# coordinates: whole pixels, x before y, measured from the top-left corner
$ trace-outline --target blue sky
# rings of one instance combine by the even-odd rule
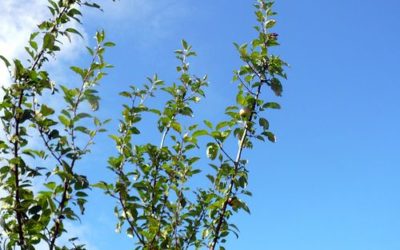
[[[400,250],[400,196],[399,167],[400,157],[399,78],[400,38],[398,30],[400,26],[400,2],[393,0],[380,1],[362,0],[276,1],[275,10],[279,13],[276,30],[283,45],[274,51],[283,57],[291,66],[287,71],[289,78],[284,84],[284,95],[278,100],[284,108],[267,114],[278,139],[277,144],[257,143],[254,150],[244,153],[249,160],[250,186],[253,196],[249,201],[252,215],[240,214],[234,218],[241,230],[240,238],[231,240],[226,249],[286,250]],[[98,28],[105,28],[109,38],[118,44],[106,56],[114,66],[101,86],[103,100],[100,116],[118,119],[120,99],[117,94],[129,85],[144,83],[145,77],[156,73],[168,82],[176,80],[175,67],[176,61],[172,52],[180,46],[180,40],[184,38],[192,44],[199,56],[193,60],[192,69],[198,75],[208,74],[210,83],[206,100],[196,110],[199,118],[221,116],[224,107],[234,101],[235,86],[231,83],[232,73],[240,64],[232,42],[242,43],[251,40],[256,33],[251,28],[254,24],[252,1],[232,0],[205,1],[143,0],[122,0],[116,3],[107,3],[103,14],[90,11],[84,21],[85,33],[90,38]],[[113,203],[95,190],[83,221],[85,225],[85,240],[98,249],[132,249],[130,240],[123,234],[114,234],[115,219],[112,211]],[[99,137],[91,158],[81,168],[93,181],[107,177],[106,155],[113,150],[111,140],[106,135]],[[115,131],[116,123],[112,123],[108,130]],[[83,61],[73,60],[77,65]]]

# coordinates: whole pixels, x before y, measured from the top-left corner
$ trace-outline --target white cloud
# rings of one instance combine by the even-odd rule
[[[0,54],[11,60],[17,58],[25,57],[25,52],[24,48],[26,45],[30,34],[34,31],[37,24],[46,17],[46,9],[45,0],[35,0],[20,2],[22,1],[8,0],[2,0],[2,13],[0,16]],[[7,84],[9,82],[9,78],[7,70],[1,62],[0,69],[0,86]]]
[[[29,37],[29,35],[35,28],[38,23],[46,17],[46,9],[45,0],[33,0],[24,2],[12,0],[2,0],[2,15],[0,15],[0,52],[7,57],[17,57],[21,56],[24,50],[24,47]]]
[[[0,31],[0,55],[4,56],[10,61],[15,58],[22,59],[27,59],[27,54],[24,49],[28,42],[31,33],[37,30],[37,25],[42,21],[49,18],[49,12],[47,8],[47,0],[33,0],[27,1],[5,0],[1,0]],[[76,37],[73,37],[71,44],[65,36],[60,40],[63,43],[61,51],[57,56],[57,63],[69,61],[76,59],[82,53],[85,44],[82,45],[82,40]],[[9,79],[8,72],[3,63],[0,63],[0,87],[10,82]],[[79,27],[77,23],[72,23],[71,27],[79,29],[85,38],[87,34]]]

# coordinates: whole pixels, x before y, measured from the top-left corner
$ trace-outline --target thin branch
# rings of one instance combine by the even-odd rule
[[[55,241],[58,236],[61,224],[64,216],[63,211],[65,208],[68,200],[67,196],[68,190],[70,187],[71,180],[67,177],[64,181],[63,191],[62,196],[58,210],[59,214],[55,220],[54,231],[53,237],[51,239],[50,250],[54,250],[53,249],[55,245]],[[73,115],[72,120],[76,118],[79,105],[81,103],[82,99],[81,100],[87,82],[94,70],[93,65],[95,61],[98,56],[99,47],[97,47],[96,52],[93,56],[92,62],[90,67],[88,71],[82,81],[82,84],[79,91],[78,96],[72,108]],[[72,172],[76,162],[79,159],[80,155],[78,155],[78,150],[75,144],[75,127],[73,126],[70,131],[71,142],[74,152],[72,160],[70,164],[70,171]],[[85,147],[89,145],[91,138]]]
[[[121,207],[128,222],[129,226],[137,237],[140,243],[141,243],[144,247],[146,243],[144,238],[139,233],[136,228],[135,223],[131,220],[130,219],[128,215],[128,210],[123,199],[122,198],[121,191],[120,191],[117,196],[110,194],[112,197],[116,198],[121,205]],[[122,153],[123,159],[120,164],[118,169],[118,173],[120,180],[124,182],[123,178],[120,176],[124,176],[123,168],[127,160],[125,156]],[[132,99],[131,110],[135,107],[136,96]],[[122,137],[126,137],[129,130],[125,130],[122,136]],[[121,151],[123,151],[126,146],[125,142],[121,147]],[[141,104],[145,103],[144,102],[145,98],[143,98]],[[124,186],[126,187],[126,182]],[[128,193],[126,189],[126,193]]]
[[[21,248],[25,248],[25,244],[26,244],[24,236],[23,223],[22,219],[23,213],[20,209],[21,203],[20,196],[19,173],[19,164],[15,164],[13,172],[15,176],[15,189],[16,187],[15,193],[16,211],[16,215],[18,230],[19,244]],[[14,158],[19,158],[19,151],[20,143],[19,145],[20,129],[20,123],[21,121],[19,115],[15,117],[15,133],[16,139],[14,143]],[[37,56],[35,60],[29,70],[34,70],[38,67],[40,67],[40,61],[42,60],[45,53],[45,49],[43,47]],[[59,26],[56,21],[56,20],[60,18],[64,15],[68,8],[66,5],[60,13],[56,16],[55,21],[53,21],[54,25],[48,33],[53,33],[57,30]],[[21,110],[22,106],[24,95],[24,89],[21,89],[18,99],[18,103],[17,108]]]
[[[16,215],[18,227],[19,246],[20,245],[22,249],[23,248],[25,247],[25,242],[23,226],[22,215],[22,211],[20,210],[21,204],[20,196],[19,175],[19,165],[20,164],[16,163],[13,168],[13,172],[15,177],[15,203],[16,201],[15,208]],[[17,159],[19,158],[19,147],[20,127],[19,129],[20,123],[20,119],[19,114],[15,114],[15,137],[18,139],[15,139],[14,146],[14,158]],[[23,90],[21,90],[18,102],[18,109],[21,109],[23,98]]]
[[[238,78],[242,86],[244,86],[249,93],[254,96],[257,94],[253,92],[247,85],[240,76],[241,75],[237,74],[237,78]]]
[[[244,144],[248,135],[249,129],[246,123],[241,140],[240,139],[238,151],[234,163],[234,172],[231,178],[229,185],[228,191],[223,204],[214,233],[214,237],[210,246],[210,250],[214,250],[218,242],[220,235],[221,228],[223,223],[229,202],[230,198],[231,198],[235,180],[240,164],[241,156],[245,145]],[[257,102],[259,98],[261,91],[262,84],[260,84],[257,89],[257,93],[255,99],[257,100],[253,104],[252,110],[255,110],[257,106]],[[250,122],[252,121],[254,113],[252,112],[249,117],[247,121]],[[257,71],[253,69],[254,73],[259,75]],[[262,73],[265,74],[265,72]]]
[[[228,159],[233,163],[235,163],[235,161],[228,153],[224,148],[222,143],[216,139],[215,140],[215,141],[218,145],[221,150]]]
[[[237,154],[234,165],[234,173],[231,178],[229,185],[228,191],[224,201],[216,227],[214,233],[214,237],[211,243],[210,250],[214,250],[218,242],[220,236],[220,232],[225,216],[229,202],[230,198],[231,198],[235,180],[240,164],[241,156],[244,148],[244,144],[248,135],[249,129],[247,122],[244,131],[242,137],[239,143],[239,146]],[[250,68],[257,76],[261,82],[257,89],[257,92],[255,98],[256,101],[253,104],[252,110],[256,109],[259,98],[263,84],[261,84],[267,81],[265,76],[267,72],[268,68],[268,62],[265,62],[263,66],[262,72],[259,72],[249,61],[245,60],[246,63]],[[249,117],[247,121],[250,122],[252,121],[254,113],[252,112]],[[265,35],[266,31],[264,26],[262,31]],[[267,47],[265,40],[264,42],[265,47]],[[241,83],[246,86],[243,82]],[[242,80],[239,78],[240,82]]]
[[[66,205],[67,200],[67,194],[69,187],[69,181],[66,179],[64,182],[63,191],[61,200],[59,204],[59,209],[58,207],[59,214],[55,220],[54,231],[51,239],[50,242],[49,250],[53,250],[55,246],[55,241],[58,236],[60,228],[62,221],[63,214],[62,214],[64,209]],[[75,164],[76,158],[73,158],[71,165],[72,166]]]
[[[168,127],[167,126],[162,135],[162,136],[160,144],[159,149],[162,149],[164,146],[166,138],[167,135],[170,130],[171,126],[170,128],[170,124]],[[172,121],[174,119],[173,117]]]
[[[127,213],[127,209],[121,195],[121,192],[119,192],[119,194],[118,199],[120,203],[124,213],[125,217],[127,220],[130,227],[134,233],[135,234],[142,245],[145,246],[146,243],[143,237],[141,237],[141,236],[136,229],[134,222],[130,220],[130,219]]]
[[[175,119],[176,117],[179,113],[179,109],[176,109],[173,114],[169,123],[165,129],[162,136],[159,148],[160,151],[158,153],[156,157],[157,162],[156,163],[155,175],[153,181],[151,199],[152,204],[151,205],[152,214],[154,214],[155,210],[155,200],[154,202],[155,194],[155,190],[157,185],[158,171],[159,173],[160,164],[159,159],[161,151],[164,146],[166,138],[171,128],[172,123]],[[180,97],[180,101],[184,101],[188,91],[188,86],[183,81],[182,84],[185,89],[184,93]],[[162,214],[164,211],[166,204],[168,200],[168,198],[165,194],[164,198],[163,205],[160,216],[159,215],[160,219],[161,220]],[[150,243],[150,247],[151,246],[153,245],[158,233],[157,233],[153,238]],[[182,60],[182,64],[186,64],[186,56],[184,53]],[[158,229],[158,232],[161,230],[161,225],[160,225]],[[187,69],[182,72],[187,73]]]

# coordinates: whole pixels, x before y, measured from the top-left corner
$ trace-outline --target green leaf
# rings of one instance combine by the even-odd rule
[[[46,116],[54,114],[54,110],[51,108],[43,104],[42,105],[40,109],[40,113],[44,116]]]
[[[79,191],[77,193],[76,191],[76,196],[81,197],[87,197],[88,196],[85,192]]]
[[[72,17],[76,15],[82,16],[82,13],[77,9],[74,8],[72,9],[68,12],[68,15]]]
[[[71,66],[70,69],[81,76],[83,78],[85,77],[85,73],[84,70],[76,66]]]
[[[276,23],[277,22],[273,19],[268,19],[270,20],[267,20],[265,24],[265,28],[267,28],[268,29],[273,27]]]
[[[91,185],[93,187],[99,188],[105,191],[112,189],[112,184],[107,184],[107,183],[103,181],[99,181],[101,182]]]
[[[115,45],[115,43],[111,42],[106,42],[105,41],[104,46],[109,47],[114,47]]]
[[[43,49],[47,49],[52,50],[54,45],[55,39],[54,35],[53,35],[50,33],[46,33],[45,37],[44,35],[43,44]]]
[[[56,187],[56,183],[54,182],[49,182],[43,185],[48,188],[50,190],[54,190]]]
[[[263,108],[279,109],[282,107],[277,103],[275,102],[267,102],[269,103],[265,103],[263,106]]]
[[[211,122],[207,120],[202,121],[206,124],[205,125],[211,129],[213,128],[213,126]]]
[[[160,116],[161,114],[161,112],[157,109],[149,109],[148,111],[155,114]]]
[[[9,62],[4,56],[0,55],[0,58],[8,68],[9,66],[10,68],[11,64]]]
[[[120,140],[120,138],[116,135],[111,135],[113,134],[109,135],[109,137],[113,139],[114,141],[118,143]]]
[[[100,31],[96,32],[96,39],[98,43],[100,43],[104,41],[105,35],[104,31]]]
[[[218,123],[216,127],[216,130],[220,130],[220,129],[231,125],[231,122],[229,121],[223,121],[219,123]]]
[[[97,111],[99,107],[99,100],[100,98],[98,96],[90,94],[86,95],[85,96],[85,97],[89,103],[91,107],[91,108],[93,111]]]
[[[58,117],[60,122],[66,127],[69,127],[70,125],[70,120],[66,117],[62,115],[61,115]]]
[[[192,135],[192,137],[196,137],[194,138],[201,136],[208,135],[208,131],[204,130],[199,130],[195,131]]]
[[[272,78],[270,84],[271,89],[272,89],[276,96],[281,96],[282,94],[283,88],[281,82],[276,78]]]
[[[171,123],[171,127],[176,131],[179,133],[181,133],[182,130],[181,125],[181,124],[175,121]]]
[[[189,49],[188,48],[188,43],[184,40],[182,40],[182,45],[185,50]]]
[[[77,30],[73,28],[67,28],[65,31],[69,33],[72,33],[77,35],[81,37],[82,38],[84,38],[81,33]]]
[[[243,92],[241,91],[239,91],[236,97],[236,100],[237,104],[241,105],[242,106],[246,106],[245,103],[245,99],[243,95]]]
[[[94,8],[100,9],[101,11],[101,6],[99,4],[86,1],[82,3],[84,4],[83,5]]]
[[[261,133],[268,138],[268,140],[274,143],[276,142],[276,137],[273,133],[269,131],[264,131],[266,132]]]
[[[218,153],[218,148],[219,148],[217,144],[214,143],[210,143],[207,145],[207,149],[206,153],[208,158],[212,160],[214,160],[216,157]]]
[[[129,238],[133,238],[134,237],[133,230],[131,227],[128,227],[126,231],[127,235]]]
[[[92,116],[90,114],[86,113],[80,113],[76,115],[75,120],[76,121],[77,121],[84,118],[91,118]]]
[[[267,130],[269,128],[269,124],[268,120],[267,120],[264,118],[260,118],[259,120],[259,124],[262,128],[263,127],[264,130]]]

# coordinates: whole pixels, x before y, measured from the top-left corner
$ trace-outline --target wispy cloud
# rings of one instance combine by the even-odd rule
[[[44,0],[37,0],[27,1],[22,4],[20,2],[12,0],[2,0],[1,7],[2,9],[0,17],[0,54],[10,59],[24,57],[24,48],[28,40],[30,33],[32,33],[38,22],[46,17],[44,13],[46,13],[44,2]],[[9,78],[7,70],[1,62],[0,69],[0,86],[9,83]]]
[[[0,17],[0,50],[2,54],[8,57],[20,57],[24,50],[24,47],[28,39],[30,33],[35,29],[37,24],[46,17],[47,14],[45,2],[44,0],[33,0],[22,3],[14,0],[2,0],[2,9]]]
[[[29,37],[32,32],[37,31],[37,25],[42,21],[49,18],[49,13],[46,0],[33,0],[21,2],[22,1],[8,0],[1,0],[0,31],[0,54],[11,60],[16,58],[23,59],[27,59],[27,54],[24,49],[28,42]],[[76,59],[83,52],[82,40],[74,39],[70,43],[66,37],[61,38],[62,45],[62,49],[57,58],[56,64]],[[0,67],[0,86],[9,83],[9,76],[6,68],[1,62]],[[77,23],[73,23],[71,26],[80,30],[85,38],[86,34]]]

